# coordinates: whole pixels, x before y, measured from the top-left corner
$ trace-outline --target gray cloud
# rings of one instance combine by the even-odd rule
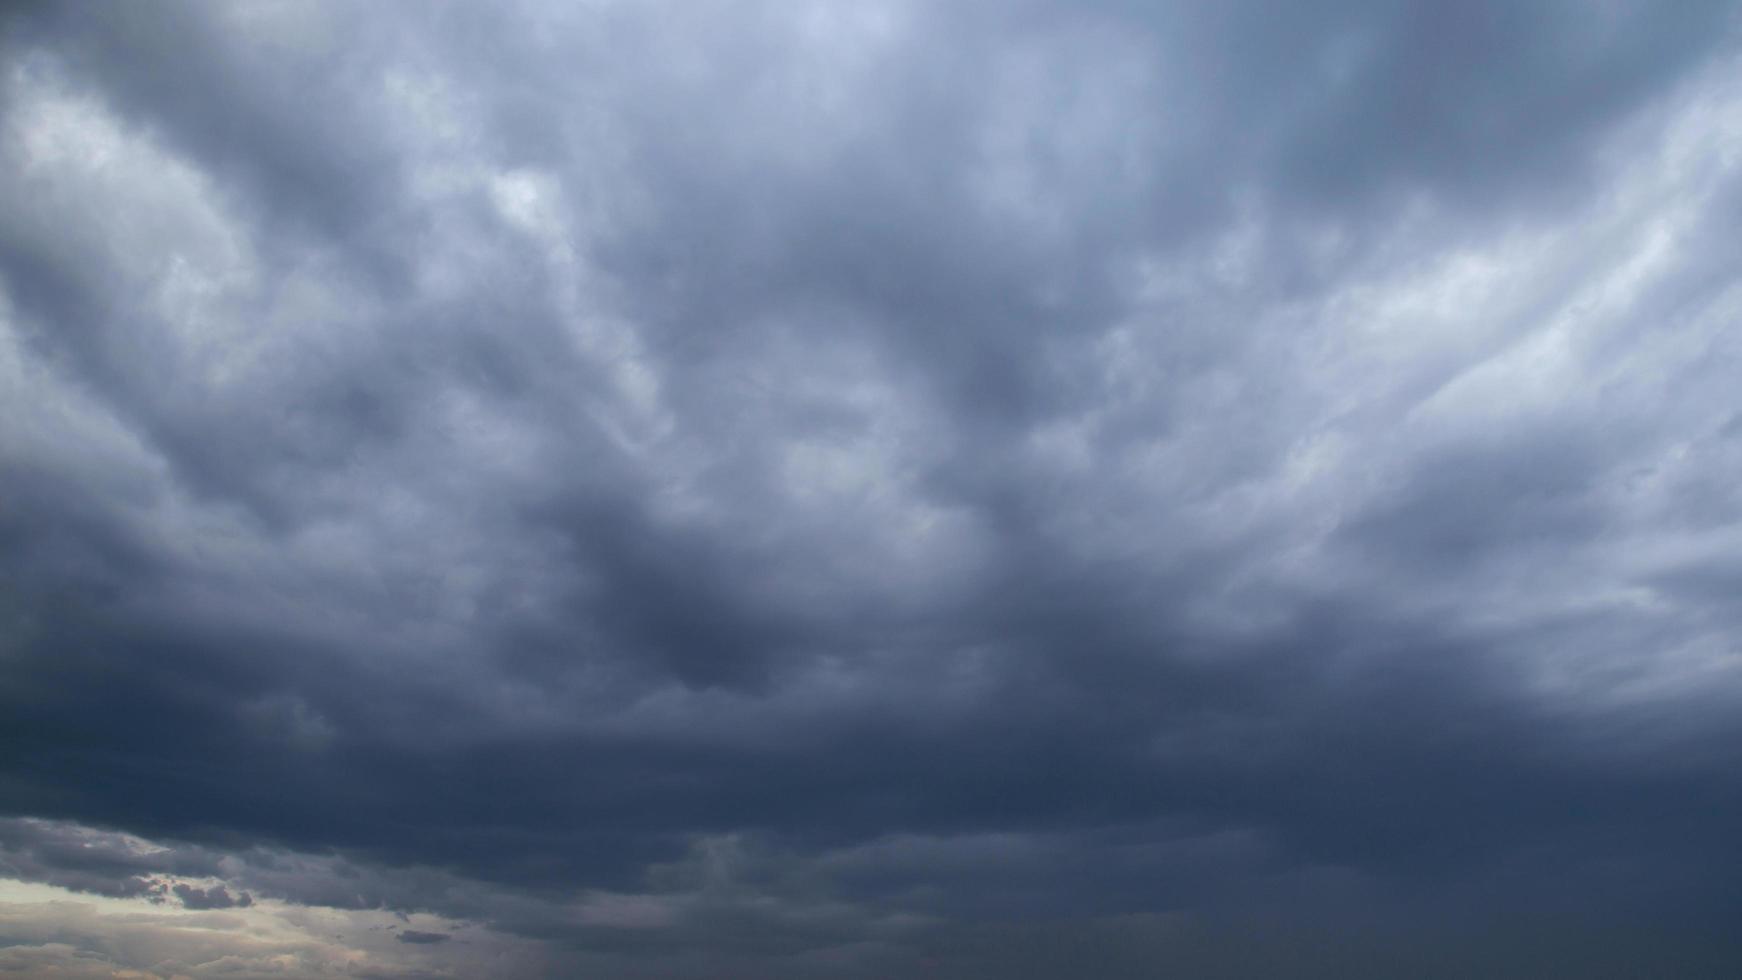
[[[1118,974],[1166,956],[1201,972],[1368,975],[1400,957],[1504,975],[1521,940],[1492,917],[1539,915],[1546,976],[1681,948],[1687,975],[1727,975],[1736,951],[1715,937],[1742,900],[1729,878],[1742,802],[1733,591],[1742,446],[1736,398],[1738,25],[1733,4],[929,5],[511,5],[498,16],[391,4],[17,8],[0,23],[0,740],[0,873],[80,893],[235,912],[254,903],[440,915],[537,942],[522,972],[763,976]]]
[[[239,907],[246,908],[253,904],[252,898],[247,891],[233,897],[223,885],[216,885],[204,889],[185,883],[179,883],[171,887],[170,891],[179,899],[185,908],[197,910]]]

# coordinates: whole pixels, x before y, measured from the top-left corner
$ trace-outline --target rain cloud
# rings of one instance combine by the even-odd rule
[[[0,26],[0,975],[665,977],[1734,976],[1741,963],[1742,637],[1742,12],[1729,3],[655,3],[12,5]]]

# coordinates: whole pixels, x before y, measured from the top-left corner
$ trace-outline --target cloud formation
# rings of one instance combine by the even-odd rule
[[[267,968],[158,955],[188,914],[270,923],[306,974],[855,977],[1205,974],[1578,976],[1674,959],[1679,976],[1733,976],[1742,808],[1742,661],[1737,654],[1742,405],[1732,391],[1742,355],[1742,74],[1734,4],[857,4],[507,4],[499,11],[362,3],[31,7],[0,14],[0,736],[0,874],[35,897],[8,925],[0,971],[119,969],[205,977]],[[333,946],[328,916],[372,943]]]

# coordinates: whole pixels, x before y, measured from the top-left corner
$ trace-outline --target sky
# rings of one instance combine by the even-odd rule
[[[1700,2],[840,2],[164,3],[9,4],[0,15],[0,976],[39,978],[992,978],[1736,977],[1742,961],[1742,285],[1742,6]]]

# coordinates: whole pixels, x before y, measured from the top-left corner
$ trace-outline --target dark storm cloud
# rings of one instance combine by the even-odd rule
[[[158,876],[164,874],[207,877],[219,872],[217,854],[185,851],[153,854],[143,850],[138,843],[116,835],[103,835],[31,820],[8,819],[0,833],[0,851],[7,876],[23,880],[45,882],[76,890],[117,897],[160,894],[165,888]]]
[[[1733,605],[1738,437],[1736,9],[1728,4],[816,5],[466,9],[367,4],[18,8],[0,25],[0,725],[7,876],[96,895],[175,897],[187,910],[239,912],[262,901],[447,915],[539,941],[603,975],[890,975],[930,967],[956,977],[1134,971],[1155,958],[1270,973],[1223,938],[1267,922],[1271,959],[1356,976],[1393,954],[1426,963],[1463,944],[1486,971],[1518,942],[1483,916],[1532,909],[1567,951],[1539,971],[1583,975],[1577,937],[1622,922],[1641,931],[1619,963],[1684,939],[1691,964],[1742,900],[1726,875],[1742,810]],[[434,946],[450,933],[404,930],[399,942]],[[1361,952],[1320,953],[1371,928]]]
[[[216,885],[204,889],[185,883],[178,883],[170,888],[171,893],[180,900],[184,907],[192,910],[223,909],[238,907],[245,908],[253,904],[252,896],[245,892],[233,897],[223,885]]]

